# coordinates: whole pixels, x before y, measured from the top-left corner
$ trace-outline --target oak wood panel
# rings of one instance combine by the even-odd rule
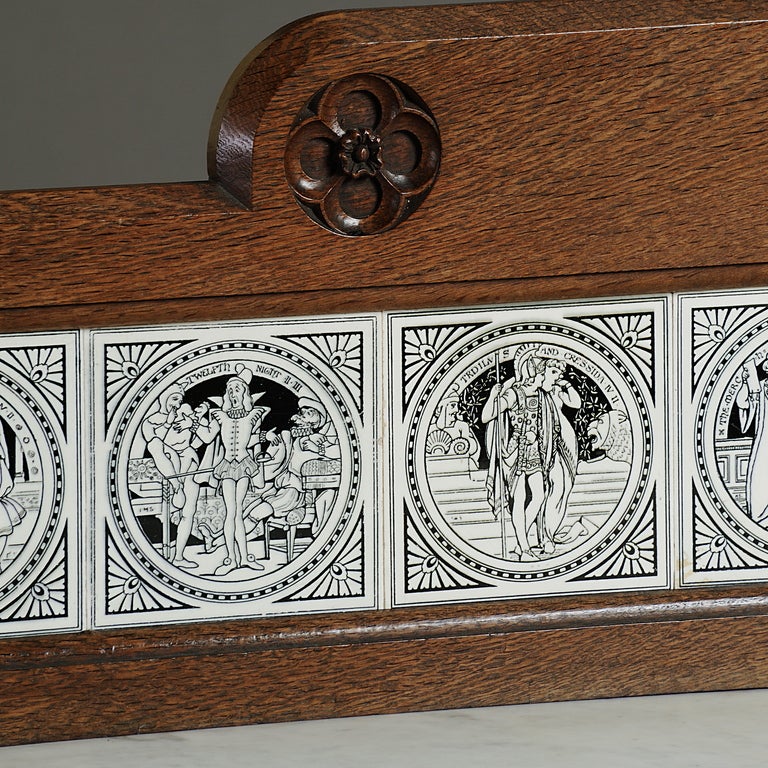
[[[255,174],[257,165],[249,155],[262,120],[262,113],[282,79],[306,62],[343,48],[345,56],[355,47],[396,43],[401,51],[419,41],[442,40],[476,41],[489,38],[546,35],[588,31],[730,22],[755,18],[755,6],[748,2],[657,2],[650,6],[636,0],[619,4],[607,1],[586,3],[546,0],[542,2],[525,2],[432,8],[383,9],[374,13],[367,11],[322,14],[294,23],[255,48],[233,75],[222,96],[212,127],[209,157],[211,177],[219,180],[246,204],[250,201],[255,177],[247,174],[248,167]]]
[[[0,251],[6,288],[0,297],[1,332],[478,304],[768,285],[764,117],[768,95],[768,32],[761,4],[746,1],[544,2],[336,13],[301,21],[267,41],[237,70],[222,97],[212,131],[211,182],[7,193],[0,196]],[[0,741],[8,743],[367,713],[768,685],[768,600],[764,587],[739,587],[576,597],[152,628],[0,640]],[[426,100],[440,124],[444,152],[441,177],[421,209],[396,230],[372,238],[344,238],[326,232],[308,220],[292,199],[282,171],[284,142],[299,107],[330,79],[358,71],[378,71],[406,82]]]
[[[661,3],[655,8],[607,3],[512,3],[447,10],[446,20],[429,25],[422,14],[395,13],[399,33],[370,39],[378,14],[321,17],[299,24],[303,42],[283,40],[285,63],[270,65],[271,45],[256,60],[277,79],[263,94],[261,79],[240,73],[228,110],[243,110],[255,121],[252,159],[258,178],[246,210],[212,184],[141,187],[7,195],[0,244],[7,281],[18,290],[3,293],[0,306],[13,307],[256,294],[472,281],[481,273],[500,279],[709,266],[727,263],[764,263],[768,229],[764,216],[768,151],[763,120],[768,92],[768,52],[763,44],[766,22],[722,22],[748,17],[749,3]],[[440,179],[422,208],[397,230],[372,238],[343,238],[318,228],[296,205],[283,175],[283,152],[290,125],[307,98],[329,79],[355,71],[380,71],[407,82],[425,98],[441,126],[444,150]],[[321,47],[315,39],[333,23],[336,31]],[[382,29],[392,20],[383,10]]]
[[[437,283],[417,283],[378,287],[359,287],[355,289],[323,290],[302,289],[302,280],[287,292],[227,296],[224,300],[206,295],[190,299],[47,305],[0,310],[0,333],[129,326],[165,323],[205,322],[303,315],[327,315],[346,313],[470,306],[498,305],[555,300],[663,294],[676,291],[694,291],[712,289],[730,289],[768,285],[768,263],[695,268],[565,275],[561,277],[475,280]]]
[[[472,606],[444,606],[373,613],[231,622],[7,641],[0,646],[0,698],[13,704],[4,714],[0,744],[265,722],[541,701],[758,687],[768,685],[768,599],[763,592],[742,589],[690,590],[673,598],[669,592],[524,601]]]

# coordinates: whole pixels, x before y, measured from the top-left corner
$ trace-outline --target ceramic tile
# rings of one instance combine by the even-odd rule
[[[682,582],[687,584],[768,579],[768,482],[765,475],[768,464],[768,425],[766,409],[768,394],[768,291],[740,291],[682,295],[678,301],[679,323],[680,458],[681,474],[680,483]]]
[[[41,634],[80,628],[82,619],[79,548],[81,524],[80,510],[78,373],[77,358],[78,337],[76,333],[0,335],[0,635]]]
[[[460,601],[669,586],[667,511],[669,492],[666,428],[668,360],[666,346],[669,299],[662,298],[423,313],[393,313],[388,316],[391,399],[389,412],[391,463],[389,475],[391,578],[394,605]]]
[[[375,316],[98,331],[89,334],[93,357],[94,547],[94,618],[97,626],[117,626],[376,607],[377,489],[376,475]]]

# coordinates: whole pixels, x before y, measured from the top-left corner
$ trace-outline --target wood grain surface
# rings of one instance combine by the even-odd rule
[[[6,290],[0,295],[0,332],[494,303],[767,285],[768,52],[763,3],[742,1],[570,2],[545,1],[338,13],[298,21],[257,48],[227,84],[211,128],[210,179],[201,183],[4,193],[0,198],[0,246]],[[564,699],[768,686],[768,589],[755,585],[728,589],[697,589],[236,622],[0,640],[0,742],[6,744],[292,719]],[[420,209],[394,230],[364,239],[338,236],[319,227],[296,205],[284,174],[285,143],[298,110],[325,83],[356,72],[378,72],[408,84],[424,99],[440,126],[443,151],[440,177]]]
[[[746,2],[574,3],[519,3],[339,14],[306,20],[266,47],[227,90],[218,133],[222,156],[214,166],[214,177],[245,201],[246,208],[210,183],[3,195],[0,240],[7,282],[18,289],[2,293],[0,308],[177,299],[466,282],[485,277],[515,279],[764,263],[767,143],[764,126],[768,85],[764,22],[749,22],[758,12]],[[370,238],[342,238],[315,225],[294,201],[282,167],[285,145],[294,116],[320,85],[354,71],[380,71],[410,84],[431,108],[442,131],[443,155],[440,177],[421,209],[395,230]],[[227,157],[237,166],[236,178],[259,177],[245,196],[227,178]],[[268,88],[257,75],[264,70],[274,80]],[[251,126],[232,135],[238,120]]]
[[[202,624],[10,640],[0,643],[0,700],[4,701],[2,744],[341,716],[589,698],[760,687],[768,685],[768,598],[762,590],[730,588],[518,601],[373,612]]]

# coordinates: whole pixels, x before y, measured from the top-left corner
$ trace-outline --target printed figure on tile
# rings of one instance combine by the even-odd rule
[[[157,410],[152,411],[142,422],[141,432],[146,444],[146,448],[158,471],[168,483],[169,500],[177,530],[174,551],[174,565],[196,568],[196,564],[184,559],[184,553],[194,525],[200,487],[196,475],[199,464],[199,457],[193,445],[198,422],[190,406],[183,402],[184,390],[177,384],[173,384],[158,398]]]
[[[480,360],[478,377],[463,372],[438,403],[426,443],[427,470],[438,506],[444,509],[456,526],[478,546],[513,560],[533,562],[563,553],[602,525],[624,490],[632,454],[632,432],[617,389],[604,376],[601,388],[586,371],[591,368],[587,360],[560,346],[530,342],[497,350]],[[459,513],[460,497],[475,499],[477,535],[471,535],[470,508]],[[488,537],[489,513],[497,523],[499,537]],[[450,429],[436,426],[452,411]],[[603,483],[600,496],[595,490],[595,479]],[[449,472],[448,463],[457,471],[461,462],[463,471]]]
[[[290,429],[277,430],[273,429],[266,435],[269,444],[266,455],[265,471],[268,482],[258,504],[251,512],[253,519],[285,518],[287,522],[300,522],[304,519],[305,509],[303,501],[308,488],[316,491],[313,498],[314,512],[312,527],[315,532],[323,526],[336,496],[335,478],[341,471],[339,441],[334,428],[322,403],[311,397],[299,398],[297,412],[292,416]]]
[[[251,370],[241,364],[234,375],[227,379],[221,407],[210,411],[207,403],[202,403],[200,419],[194,435],[210,446],[203,463],[212,467],[211,478],[219,484],[224,503],[223,533],[226,555],[222,563],[215,571],[216,575],[226,575],[236,568],[241,566],[257,570],[264,570],[255,555],[248,552],[245,527],[244,504],[249,491],[256,493],[264,489],[263,453],[261,448],[264,438],[261,428],[264,418],[271,410],[267,407],[254,405],[265,393],[251,393],[249,387],[252,376]]]
[[[326,407],[308,390],[299,397],[292,377],[276,369],[255,377],[252,364],[233,361],[221,367],[210,377],[188,377],[169,382],[143,419],[130,451],[131,500],[138,519],[146,518],[145,533],[175,567],[213,578],[240,578],[275,567],[264,547],[268,528],[303,525],[305,538],[311,539],[323,525],[336,498],[341,468],[339,441]],[[153,477],[162,485],[159,494],[153,489]]]
[[[78,409],[77,384],[76,335],[71,333],[0,337],[0,635],[78,629],[82,623],[81,602],[85,590],[81,582],[78,535],[80,530],[79,497],[78,427],[82,423]]]
[[[760,363],[754,356],[745,362],[742,371],[742,383],[735,400],[739,415],[739,426],[742,433],[751,435],[752,439],[746,479],[746,505],[750,517],[760,525],[768,525],[768,440],[768,362],[766,362],[766,350],[761,350],[759,357]]]
[[[580,591],[644,579],[646,584],[663,585],[668,577],[658,555],[667,544],[663,516],[667,493],[662,445],[664,356],[656,341],[666,306],[662,300],[572,306],[398,314],[389,321],[397,355],[391,369],[403,387],[395,394],[391,412],[395,466],[391,478],[396,497],[390,502],[394,535],[405,540],[405,551],[396,564],[396,604],[437,601],[452,593],[464,599]]]
[[[686,294],[679,297],[679,339],[681,380],[680,437],[680,475],[681,541],[684,567],[680,571],[683,584],[730,582],[763,579],[768,575],[768,358],[768,296],[765,290]]]
[[[703,401],[698,411],[703,422],[697,429],[697,434],[706,439],[700,450],[705,472],[720,504],[734,515],[743,516],[759,527],[761,538],[765,536],[763,530],[768,527],[768,484],[764,481],[768,466],[768,345],[757,346],[740,352],[728,347],[729,353],[723,359],[722,372],[706,379],[712,391]],[[707,461],[711,449],[714,461]],[[708,451],[704,444],[711,446]]]
[[[578,450],[575,433],[562,411],[563,404],[576,411],[581,405],[581,397],[569,381],[562,377],[566,367],[562,361],[537,355],[538,348],[533,344],[532,348],[520,348],[515,355],[516,377],[501,383],[500,366],[496,355],[497,382],[493,384],[481,415],[482,421],[488,425],[486,431],[486,446],[489,456],[488,482],[489,500],[497,517],[503,518],[509,508],[516,543],[514,549],[521,559],[536,560],[531,546],[539,547],[545,555],[555,552],[555,539],[560,529],[575,476]],[[535,522],[535,542],[529,540],[529,532]]]

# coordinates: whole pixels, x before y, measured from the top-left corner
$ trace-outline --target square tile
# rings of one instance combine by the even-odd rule
[[[684,294],[678,298],[680,423],[680,483],[682,584],[763,580],[768,576],[768,411],[768,291],[742,291]]]
[[[419,313],[390,313],[387,319],[390,366],[389,442],[391,457],[387,493],[390,503],[390,578],[394,605],[403,605],[663,587],[669,586],[667,416],[669,298],[654,298]]]
[[[80,556],[81,516],[79,506],[81,498],[79,448],[80,412],[78,402],[78,335],[74,333],[0,335],[0,635],[43,634],[80,628],[82,623]]]
[[[377,512],[379,488],[377,480],[376,316],[339,317],[91,332],[94,478],[94,620],[101,627],[370,608],[377,605],[375,554],[378,550]]]

